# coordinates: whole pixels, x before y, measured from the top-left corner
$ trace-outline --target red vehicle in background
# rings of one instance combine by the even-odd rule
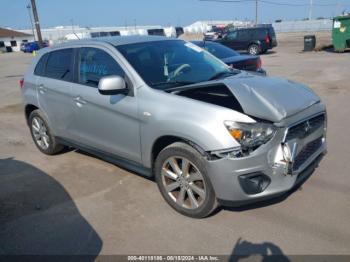
[[[225,25],[215,25],[217,26],[212,26],[211,30],[210,30],[205,33],[204,34],[204,40],[212,40],[221,39],[227,31]]]

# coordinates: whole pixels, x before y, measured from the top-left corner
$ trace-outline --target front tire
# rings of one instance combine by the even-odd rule
[[[186,216],[197,218],[204,218],[211,214],[217,206],[216,197],[205,167],[204,160],[200,153],[192,147],[184,143],[177,142],[170,145],[160,152],[155,162],[154,169],[156,181],[159,189],[163,197],[168,204],[178,212]]]
[[[39,110],[34,110],[30,115],[28,120],[29,126],[33,140],[38,149],[43,153],[47,155],[54,155],[64,150],[64,146],[58,143],[53,135],[46,118],[43,113]]]

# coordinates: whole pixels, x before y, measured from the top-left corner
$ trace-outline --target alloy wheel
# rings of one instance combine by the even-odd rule
[[[206,197],[206,188],[203,176],[199,170],[192,162],[187,159],[183,157],[169,157],[164,163],[161,170],[162,184],[166,192],[173,201],[181,207],[189,209],[195,209],[200,207],[203,203]]]
[[[38,117],[34,117],[32,120],[32,124],[31,125],[33,135],[36,143],[41,149],[45,150],[49,148],[50,144],[50,140],[45,124],[42,119]]]
[[[249,52],[251,55],[257,55],[259,52],[258,47],[255,45],[254,45],[250,47]]]

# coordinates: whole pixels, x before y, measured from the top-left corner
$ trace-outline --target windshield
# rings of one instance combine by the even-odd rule
[[[208,41],[204,42],[200,43],[202,44],[197,44],[215,56],[220,59],[222,59],[234,56],[239,56],[240,54],[233,50],[221,44],[215,43]]]
[[[171,88],[215,79],[219,76],[224,76],[233,73],[228,66],[210,54],[194,44],[179,40],[167,40],[165,41],[156,41],[116,46],[116,47],[134,68],[147,84],[151,87],[164,90]]]

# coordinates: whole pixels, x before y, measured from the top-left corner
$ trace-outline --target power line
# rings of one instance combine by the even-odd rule
[[[305,4],[299,3],[277,2],[269,0],[200,0],[198,1],[207,2],[211,2],[232,3],[242,3],[255,2],[255,24],[258,24],[258,6],[259,2],[266,4],[281,6],[298,7],[305,7],[309,6],[309,20],[311,20],[312,16],[312,10],[314,6],[339,6],[340,4],[339,2],[330,4],[331,3],[314,3],[314,0],[310,0],[309,4],[303,3]]]
[[[293,6],[297,7],[310,6],[310,4],[306,3],[302,4],[303,3],[294,3],[282,2],[278,2],[267,0],[200,0],[198,1],[208,2],[212,2],[231,3],[242,3],[255,2],[257,1],[263,3],[274,5],[285,6]],[[340,4],[343,5],[345,4],[337,3],[314,3],[311,5],[315,6],[335,6]]]
[[[289,3],[285,3],[275,2],[267,0],[259,0],[262,2],[268,4],[283,6],[295,6],[297,7],[310,6],[310,4],[301,4]],[[338,3],[328,4],[318,4],[314,3],[311,5],[316,6],[336,6],[337,4]]]
[[[236,3],[249,2],[253,2],[257,0],[200,0],[198,1],[209,2],[216,2],[231,3]]]
[[[258,24],[258,4],[259,0],[199,0],[199,1],[216,2],[230,3],[234,3],[251,2],[255,2],[255,24]]]

